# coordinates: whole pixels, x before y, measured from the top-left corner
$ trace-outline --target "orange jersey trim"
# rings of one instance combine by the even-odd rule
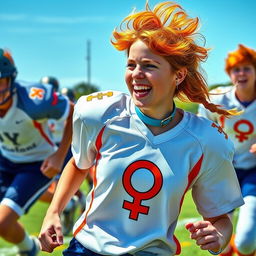
[[[94,200],[95,188],[97,184],[97,180],[96,176],[97,170],[97,165],[98,161],[101,157],[101,153],[100,155],[99,151],[102,146],[102,136],[105,129],[105,127],[103,127],[100,132],[96,140],[96,148],[98,153],[97,154],[96,158],[95,169],[93,173],[93,182],[92,197],[88,210],[86,212],[84,220],[82,222],[75,231],[74,233],[74,237],[79,233],[86,224],[87,217],[89,213],[90,209],[91,211],[92,204]]]

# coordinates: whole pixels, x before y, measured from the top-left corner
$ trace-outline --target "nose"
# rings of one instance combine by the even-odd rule
[[[241,68],[238,70],[238,74],[244,74],[245,73],[243,68]]]
[[[138,79],[142,79],[146,76],[145,75],[142,69],[138,64],[133,71],[132,73],[132,77]]]

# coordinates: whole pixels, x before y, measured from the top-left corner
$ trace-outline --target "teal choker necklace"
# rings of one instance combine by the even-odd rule
[[[143,113],[142,112],[137,106],[135,106],[135,110],[140,119],[146,124],[153,126],[159,127],[163,127],[170,123],[173,119],[176,113],[176,107],[174,101],[173,103],[173,110],[169,116],[168,117],[161,120],[152,118],[148,116]]]

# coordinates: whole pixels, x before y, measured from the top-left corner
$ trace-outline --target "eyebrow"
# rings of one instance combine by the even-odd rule
[[[145,63],[150,63],[154,62],[160,64],[161,64],[159,61],[155,60],[142,59],[142,61],[140,62]],[[132,59],[128,58],[127,61],[134,61],[136,60]]]

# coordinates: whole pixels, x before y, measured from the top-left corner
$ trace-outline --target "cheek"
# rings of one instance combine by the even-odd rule
[[[231,81],[236,81],[237,77],[235,74],[231,73],[230,76]]]
[[[124,75],[125,81],[128,86],[129,86],[130,82],[131,84],[132,75],[131,77],[131,72],[127,71],[126,71]]]

